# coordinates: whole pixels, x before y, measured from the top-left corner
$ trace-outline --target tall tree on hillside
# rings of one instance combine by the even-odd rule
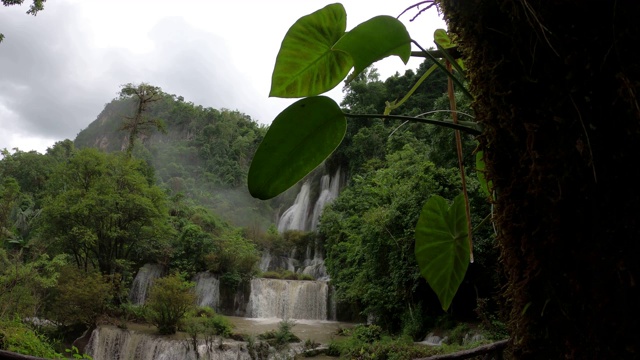
[[[166,196],[162,190],[156,186],[150,185],[141,170],[144,164],[120,155],[109,155],[90,148],[77,151],[74,156],[53,175],[50,182],[50,195],[46,201],[42,215],[44,227],[42,234],[52,240],[60,251],[71,254],[77,266],[84,269],[98,268],[104,275],[122,271],[122,264],[128,262],[140,263],[150,260],[156,251],[166,244],[172,231],[168,221],[168,211],[166,207]]]
[[[484,150],[487,172],[495,191],[495,216],[507,283],[505,296],[513,357],[521,359],[564,358],[587,359],[624,359],[640,357],[640,347],[637,340],[640,297],[640,221],[640,172],[636,166],[640,141],[640,56],[636,44],[640,34],[637,17],[640,12],[640,1],[549,1],[545,0],[473,1],[442,0],[442,6],[451,31],[458,35],[476,100],[472,107],[484,130],[479,139]]]
[[[133,99],[135,106],[135,112],[133,116],[129,117],[125,117],[121,129],[129,132],[128,141],[128,145],[126,149],[126,154],[130,157],[132,153],[135,141],[139,136],[148,135],[148,131],[156,129],[166,134],[165,126],[162,120],[148,117],[146,113],[151,105],[162,98],[163,94],[162,90],[158,87],[143,83],[136,85],[129,83],[123,86],[119,94],[119,99]]]

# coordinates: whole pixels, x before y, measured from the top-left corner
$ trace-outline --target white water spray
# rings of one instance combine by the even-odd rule
[[[327,320],[328,316],[327,302],[328,296],[328,286],[327,282],[321,281],[302,281],[259,278],[251,280],[251,293],[249,303],[247,307],[247,316],[257,318],[305,319],[312,320]]]
[[[146,264],[141,268],[140,268],[133,282],[129,295],[129,300],[136,305],[143,305],[150,289],[153,284],[154,280],[160,277],[164,274],[164,269],[161,265],[155,264]]]

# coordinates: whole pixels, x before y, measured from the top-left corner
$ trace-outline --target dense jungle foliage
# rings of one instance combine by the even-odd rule
[[[348,122],[347,137],[328,161],[338,162],[350,169],[350,181],[338,198],[323,214],[318,231],[325,243],[328,270],[340,300],[353,305],[387,330],[403,333],[417,339],[429,328],[442,321],[442,312],[436,299],[419,272],[414,253],[415,226],[423,205],[431,195],[439,195],[451,200],[459,193],[461,186],[453,133],[450,129],[429,125],[377,119],[373,117],[367,121],[353,120]],[[493,270],[497,260],[490,227],[478,228],[475,237],[476,262],[471,265],[449,315],[459,320],[476,318],[476,299],[491,299],[497,279]],[[402,76],[397,74],[381,82],[374,68],[364,72],[345,88],[345,98],[341,105],[352,112],[372,114],[382,113],[386,102],[404,96],[403,90],[411,86],[432,63],[426,60],[416,72],[408,71]],[[446,75],[437,74],[422,86],[400,109],[401,113],[416,115],[434,111],[433,118],[446,118],[449,104],[446,95]],[[474,176],[468,176],[473,224],[478,225],[490,210]],[[463,143],[467,175],[474,175],[473,151],[476,145],[472,136],[466,136]],[[459,112],[472,113],[462,96],[458,96]]]
[[[427,125],[372,119],[350,121],[346,140],[327,162],[327,169],[345,168],[348,180],[339,198],[323,213],[318,234],[276,233],[273,224],[277,211],[292,203],[295,189],[269,202],[253,200],[244,188],[249,163],[267,128],[238,111],[218,110],[194,105],[177,96],[161,92],[143,115],[158,125],[136,133],[130,157],[126,151],[132,132],[123,126],[124,119],[131,119],[136,103],[135,96],[121,96],[107,104],[99,117],[72,140],[60,141],[43,153],[3,150],[0,165],[0,264],[0,317],[6,326],[32,326],[19,320],[42,316],[60,325],[54,339],[78,335],[79,331],[111,316],[133,317],[127,294],[136,271],[145,263],[158,263],[187,280],[197,272],[207,270],[219,275],[221,282],[234,287],[256,276],[261,249],[284,254],[301,241],[322,241],[327,267],[341,305],[355,319],[370,319],[392,334],[402,333],[418,340],[431,328],[452,328],[457,320],[482,320],[492,331],[498,323],[492,315],[496,257],[490,227],[481,228],[476,234],[476,258],[449,313],[444,313],[419,272],[413,250],[415,224],[425,199],[434,193],[451,200],[461,190],[452,131]],[[346,86],[343,107],[353,112],[382,113],[385,102],[399,98],[431,64],[427,61],[416,70],[381,81],[375,69],[370,69]],[[428,82],[399,111],[412,115],[447,108],[445,75]],[[490,210],[473,179],[469,185],[473,210],[473,224],[478,224]],[[474,140],[465,138],[467,173],[473,174]],[[189,311],[181,308],[172,313],[165,332],[176,331],[176,319]],[[161,300],[149,320],[158,323],[164,308]],[[193,298],[166,290],[164,299]],[[174,287],[185,291],[190,286],[177,282]],[[460,98],[460,111],[471,112]],[[163,299],[157,290],[151,298]],[[486,306],[477,308],[477,299]]]

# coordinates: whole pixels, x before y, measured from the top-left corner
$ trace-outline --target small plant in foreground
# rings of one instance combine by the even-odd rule
[[[178,273],[164,278],[157,279],[152,288],[147,303],[149,310],[149,315],[148,320],[158,327],[158,332],[163,335],[175,333],[180,322],[193,306],[195,299],[195,294],[193,290],[193,283],[185,281]]]

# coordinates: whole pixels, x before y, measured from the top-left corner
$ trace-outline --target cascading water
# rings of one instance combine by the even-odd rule
[[[95,360],[154,360],[158,359],[169,360],[194,360],[198,359],[205,360],[250,360],[249,352],[243,350],[245,343],[225,341],[225,347],[211,344],[207,345],[204,341],[198,341],[197,349],[198,356],[187,340],[173,340],[128,330],[123,330],[109,326],[99,326],[92,334],[85,351],[89,355]]]
[[[295,250],[294,248],[288,256],[273,256],[270,251],[266,250],[262,254],[259,266],[260,271],[264,272],[269,271],[274,271],[278,269],[285,269],[290,271],[295,272],[297,267],[299,267],[298,261],[295,259]]]
[[[310,181],[306,181],[302,186],[295,200],[294,204],[283,213],[278,222],[278,229],[280,233],[289,230],[313,231],[317,229],[322,212],[327,205],[338,197],[342,183],[341,169],[339,169],[331,176],[327,173],[320,178],[320,187],[317,199],[312,203]],[[261,271],[266,271],[280,269],[285,269],[296,272],[310,275],[319,280],[329,280],[324,263],[322,243],[317,243],[307,246],[304,258],[296,259],[294,248],[288,256],[274,256],[268,251],[264,251],[260,265]]]
[[[298,272],[309,275],[318,280],[328,281],[329,277],[326,271],[323,254],[323,248],[317,237],[313,245],[309,244],[307,245],[306,254],[305,258],[301,267]]]
[[[296,197],[294,204],[283,213],[278,223],[278,231],[282,233],[287,230],[306,230],[310,204],[310,185],[307,180],[302,186],[300,191]]]
[[[319,223],[320,217],[325,206],[337,198],[342,184],[341,170],[339,168],[332,177],[328,174],[323,175],[320,181],[320,189],[318,197],[312,205],[310,181],[305,181],[295,199],[294,204],[285,211],[281,216],[278,222],[278,231],[281,233],[287,230],[293,230],[312,231],[316,229]]]
[[[316,230],[319,223],[320,217],[325,206],[334,200],[338,197],[341,185],[341,172],[339,168],[332,178],[327,174],[321,178],[321,189],[320,194],[315,203],[312,215],[310,231]]]
[[[155,264],[145,264],[138,272],[133,282],[129,295],[129,299],[133,305],[143,305],[146,299],[148,293],[155,279],[161,277],[164,273],[164,269],[161,265]]]
[[[220,302],[219,280],[210,273],[208,272],[200,272],[194,277],[195,287],[195,291],[197,298],[197,306],[207,306],[217,310]]]
[[[328,293],[328,286],[327,282],[321,281],[303,281],[258,278],[251,280],[251,293],[247,310],[247,317],[262,318],[301,319],[316,320],[328,320],[328,309],[327,305]]]

